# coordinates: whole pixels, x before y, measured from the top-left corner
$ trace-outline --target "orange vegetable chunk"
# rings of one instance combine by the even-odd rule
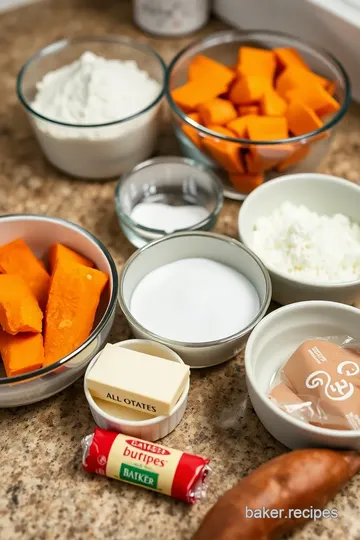
[[[238,143],[230,142],[214,138],[206,137],[203,141],[203,145],[211,156],[228,172],[244,172],[243,164],[241,159],[240,146]],[[222,126],[214,125],[209,125],[208,128],[213,131],[231,137],[236,137],[235,133]]]
[[[336,81],[330,81],[327,87],[326,88],[327,92],[331,95],[329,96],[334,96],[336,91],[337,85]]]
[[[295,66],[290,66],[283,71],[277,78],[275,86],[276,91],[284,98],[286,98],[286,92],[295,88],[309,88],[310,92],[312,86],[319,85],[324,88],[328,85],[329,81],[326,79],[306,69]]]
[[[251,140],[262,141],[284,139],[288,138],[288,126],[287,119],[283,117],[254,116],[253,116],[249,122],[248,127],[248,135]]]
[[[53,273],[56,264],[62,264],[67,265],[71,263],[76,262],[84,265],[88,267],[94,267],[94,263],[66,246],[58,243],[51,246],[49,254],[50,268]]]
[[[264,179],[262,174],[251,174],[245,173],[243,174],[233,173],[228,176],[232,184],[239,192],[248,194],[263,183]]]
[[[183,121],[182,128],[183,132],[185,133],[192,142],[195,145],[199,148],[201,148],[201,138],[198,132],[195,128],[184,122]],[[200,114],[195,112],[196,113],[190,113],[188,116],[195,122],[200,124],[201,123],[201,119]]]
[[[20,276],[24,279],[35,296],[41,308],[45,308],[50,284],[50,277],[43,265],[38,260],[27,245],[22,239],[18,239],[0,247],[0,271],[6,274],[14,274]]]
[[[306,158],[310,150],[310,149],[309,145],[305,144],[302,145],[296,148],[296,149],[288,158],[283,161],[276,167],[279,172],[285,171],[287,169],[295,165],[300,162]]]
[[[215,79],[211,81],[207,81],[199,80],[191,81],[177,88],[171,92],[172,98],[179,107],[186,112],[192,112],[196,110],[198,106],[208,101],[209,101],[223,93],[227,90],[227,86]]]
[[[239,138],[247,138],[247,133],[249,122],[251,122],[252,117],[257,115],[246,115],[237,118],[227,124],[227,127],[233,131]]]
[[[260,108],[263,115],[268,116],[284,116],[286,112],[287,108],[287,103],[274,89],[270,89],[265,92],[261,98],[260,103]]]
[[[286,99],[290,102],[294,101],[301,102],[311,108],[320,117],[336,112],[340,107],[339,103],[323,88],[319,85],[314,85],[309,87],[302,87],[290,90],[286,94]]]
[[[205,124],[206,125],[213,124],[218,125],[222,125],[226,124],[237,117],[237,112],[235,108],[231,102],[227,100],[219,98],[215,98],[215,99],[203,104],[198,107],[199,112]]]
[[[14,335],[20,332],[33,332],[38,333],[42,331],[42,324],[43,314],[34,295],[25,281],[21,276],[12,274],[0,274],[0,324],[3,330],[8,333]]]
[[[270,80],[267,77],[254,75],[252,76],[243,76],[236,81],[230,91],[229,96],[230,101],[237,105],[247,105],[255,103],[259,101],[266,90],[268,90],[271,86]]]
[[[252,115],[259,115],[260,113],[260,107],[257,105],[241,105],[237,107],[238,113],[239,116]]]
[[[45,358],[44,365],[52,364],[73,351],[85,341],[91,332],[101,294],[108,281],[108,275],[96,269],[89,268],[81,264],[74,263],[67,266],[57,265],[52,277],[45,317],[45,336],[44,340]]]
[[[36,370],[42,367],[44,360],[43,338],[41,334],[26,334],[10,335],[0,330],[0,351],[3,361],[6,373],[8,377],[16,376]]]
[[[271,80],[273,79],[276,67],[276,60],[274,52],[272,50],[260,48],[243,46],[239,48],[238,59],[238,73],[243,76],[251,76],[256,75],[263,76]]]
[[[203,82],[210,82],[211,84],[215,81],[226,89],[235,77],[235,74],[232,68],[224,65],[223,64],[203,55],[198,55],[190,62],[188,73],[190,82],[199,80]]]
[[[293,48],[289,47],[285,47],[281,48],[277,48],[273,49],[276,57],[281,68],[286,68],[292,66],[299,67],[308,70],[310,70],[308,66],[297,50]]]
[[[290,131],[296,136],[298,136],[306,134],[316,130],[322,127],[323,125],[322,121],[312,109],[306,105],[300,102],[293,102],[289,104],[287,112],[288,126]]]

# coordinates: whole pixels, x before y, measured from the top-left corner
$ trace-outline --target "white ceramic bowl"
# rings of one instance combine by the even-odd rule
[[[0,245],[5,244],[19,238],[25,241],[38,258],[45,259],[52,244],[60,242],[75,250],[94,262],[97,268],[109,275],[109,283],[102,295],[96,316],[93,331],[86,341],[73,352],[53,364],[32,372],[12,377],[6,377],[0,362],[0,407],[13,407],[33,403],[49,397],[64,389],[82,376],[88,363],[104,345],[111,329],[115,314],[118,285],[118,277],[115,264],[110,254],[101,242],[81,227],[63,219],[34,215],[13,215],[0,217]]]
[[[271,284],[269,275],[265,267],[257,256],[239,242],[231,238],[213,233],[198,231],[194,232],[186,231],[167,236],[148,244],[132,255],[123,268],[120,278],[119,297],[120,306],[127,319],[135,337],[156,341],[169,347],[180,355],[184,362],[192,368],[202,368],[217,365],[230,359],[241,351],[251,330],[264,316],[268,308],[271,298]],[[256,316],[247,327],[239,329],[236,334],[219,340],[200,343],[192,343],[176,341],[155,334],[140,324],[132,314],[129,307],[132,295],[136,287],[143,277],[153,270],[166,264],[179,260],[194,257],[201,257],[215,260],[229,266],[242,273],[252,282],[258,293],[260,300],[260,307]]]
[[[245,351],[245,366],[247,385],[250,398],[256,413],[267,430],[279,441],[289,448],[313,447],[318,446],[338,448],[348,448],[360,450],[360,430],[353,430],[343,431],[316,427],[294,418],[276,406],[267,396],[273,375],[282,367],[299,345],[309,338],[342,335],[359,336],[360,322],[360,309],[333,302],[319,301],[309,301],[294,304],[280,308],[266,316],[257,326],[252,333],[247,343]]]
[[[239,235],[242,242],[252,250],[252,237],[254,224],[259,217],[268,216],[285,201],[289,201],[297,205],[303,204],[311,210],[320,214],[331,215],[338,213],[344,214],[356,222],[360,222],[360,186],[343,179],[326,175],[310,173],[285,176],[264,184],[252,192],[241,206],[239,214]],[[326,300],[354,304],[360,300],[360,280],[337,283],[322,283],[297,279],[290,277],[279,269],[274,267],[263,261],[270,274],[273,291],[273,299],[282,305],[305,300]]]
[[[87,368],[84,379],[84,387],[85,395],[90,407],[93,418],[97,425],[101,428],[118,432],[145,440],[152,441],[158,440],[166,436],[175,429],[180,422],[186,410],[187,400],[190,384],[189,380],[182,394],[170,416],[159,416],[153,417],[148,420],[137,421],[123,420],[108,414],[99,407],[91,395],[87,387],[87,376],[90,371],[97,360],[99,353],[92,361]],[[133,339],[114,344],[117,346],[141,352],[158,356],[167,360],[183,363],[179,355],[167,347],[158,343],[146,340]]]

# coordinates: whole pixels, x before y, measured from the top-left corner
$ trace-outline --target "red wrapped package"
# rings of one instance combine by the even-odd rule
[[[96,428],[94,434],[86,436],[82,441],[83,451],[83,466],[86,471],[102,475],[129,483],[141,486],[147,489],[168,495],[192,504],[205,496],[206,479],[210,470],[208,459],[176,450],[129,436]]]

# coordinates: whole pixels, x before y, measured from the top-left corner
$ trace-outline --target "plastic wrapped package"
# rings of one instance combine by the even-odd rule
[[[326,428],[342,430],[355,430],[360,429],[360,342],[349,336],[329,336],[310,339],[300,345],[281,369],[269,392],[269,398],[273,401],[283,410],[295,418],[314,425]]]

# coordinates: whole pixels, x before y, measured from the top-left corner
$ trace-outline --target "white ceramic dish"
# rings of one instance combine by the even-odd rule
[[[237,241],[225,236],[200,231],[192,232],[186,231],[167,236],[148,244],[133,254],[124,266],[120,277],[119,300],[120,306],[127,319],[135,337],[156,341],[169,347],[180,355],[184,362],[192,368],[202,368],[217,365],[230,359],[241,351],[249,334],[254,327],[264,316],[268,308],[271,298],[271,284],[269,274],[259,258],[243,245]],[[153,333],[138,322],[131,313],[129,306],[132,295],[136,287],[143,277],[156,268],[175,261],[193,257],[201,257],[211,259],[227,265],[244,274],[254,284],[260,299],[260,308],[254,320],[245,328],[240,328],[236,334],[223,339],[201,343],[188,343],[171,340]]]
[[[252,192],[241,206],[239,214],[239,235],[241,240],[248,248],[252,249],[252,236],[254,224],[259,217],[268,215],[285,201],[289,201],[295,204],[303,204],[311,210],[321,214],[332,215],[338,213],[344,214],[356,222],[360,222],[360,187],[346,180],[332,176],[313,173],[286,175],[285,176],[264,184]],[[325,300],[353,304],[360,301],[360,280],[337,283],[320,283],[296,279],[291,277],[263,261],[270,274],[273,291],[273,299],[282,305],[307,300]]]
[[[278,440],[286,446],[292,449],[296,448],[320,446],[338,448],[347,448],[360,450],[360,430],[344,431],[322,428],[313,426],[294,418],[280,409],[266,396],[273,377],[301,343],[312,337],[323,337],[331,335],[350,335],[355,337],[359,336],[360,320],[360,309],[333,302],[319,301],[308,301],[282,307],[266,316],[253,331],[247,343],[245,351],[245,368],[248,392],[253,406],[259,418],[267,430]]]
[[[93,418],[96,423],[100,428],[123,433],[131,436],[150,441],[156,441],[166,436],[175,429],[182,419],[186,409],[188,393],[190,385],[189,380],[184,390],[171,415],[152,417],[147,420],[138,421],[122,420],[117,417],[109,415],[98,406],[91,395],[87,387],[86,379],[88,374],[97,360],[99,353],[92,361],[89,365],[84,378],[84,387],[85,395],[90,407]],[[170,361],[174,361],[182,364],[183,362],[179,355],[167,347],[158,343],[146,340],[133,339],[117,343],[116,346],[158,356]]]
[[[115,315],[116,301],[118,289],[118,277],[115,264],[111,256],[103,244],[90,233],[77,225],[62,219],[36,215],[14,215],[0,217],[0,245],[5,244],[19,238],[25,241],[38,258],[45,259],[50,247],[55,243],[60,242],[77,251],[94,262],[97,268],[109,275],[109,284],[103,292],[97,312],[93,331],[87,340],[73,352],[53,364],[32,372],[12,377],[6,377],[0,365],[0,407],[12,407],[30,404],[47,398],[61,391],[82,376],[88,363],[104,345],[112,326]]]

